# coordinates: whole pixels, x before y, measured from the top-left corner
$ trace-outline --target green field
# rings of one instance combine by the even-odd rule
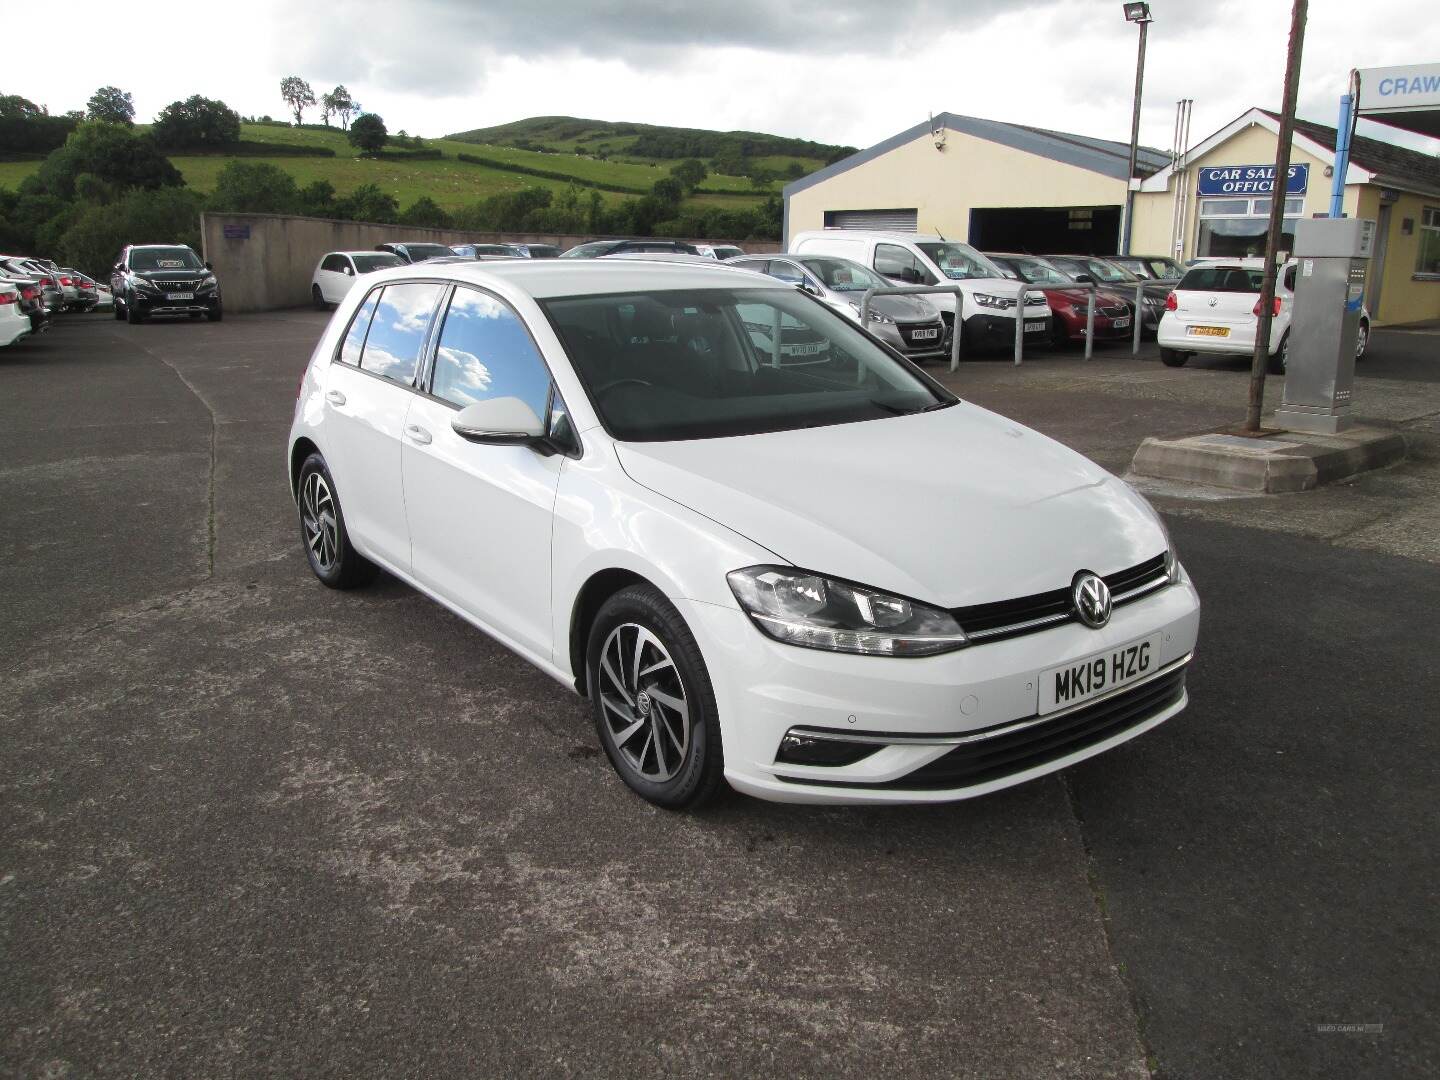
[[[473,154],[501,162],[572,176],[578,181],[599,187],[607,203],[629,196],[604,190],[606,186],[644,190],[669,173],[669,165],[650,165],[598,160],[572,154],[550,153],[444,139],[426,140],[426,146],[443,152],[442,159],[404,161],[362,159],[340,131],[257,124],[242,124],[241,137],[247,141],[329,148],[335,152],[335,157],[244,157],[247,162],[268,162],[287,172],[302,186],[317,180],[328,180],[342,196],[369,182],[394,196],[403,208],[425,195],[449,211],[496,194],[538,187],[560,192],[568,182],[459,161],[457,153]],[[695,196],[686,205],[742,208],[756,205],[765,193],[756,191],[747,177],[710,176],[701,186],[708,193]],[[185,155],[170,158],[190,186],[201,191],[212,191],[217,174],[232,158],[222,155]],[[0,187],[14,189],[22,179],[38,169],[39,161],[0,162]]]

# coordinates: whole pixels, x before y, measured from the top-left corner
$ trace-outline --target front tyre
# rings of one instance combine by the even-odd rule
[[[145,321],[145,315],[140,312],[135,305],[133,298],[127,299],[125,306],[125,318],[127,322],[132,325],[136,325]]]
[[[217,303],[207,310],[206,315],[209,321],[214,322],[222,321],[223,317],[223,309],[221,305]]]
[[[297,486],[297,503],[302,540],[311,569],[323,584],[334,589],[351,589],[374,581],[378,568],[356,552],[350,542],[335,485],[322,456],[313,452],[302,465]]]
[[[328,310],[328,305],[318,284],[312,284],[312,303],[316,311],[324,311]]]
[[[658,590],[646,583],[623,588],[604,603],[591,628],[587,651],[587,682],[599,740],[617,773],[637,795],[664,809],[698,808],[722,787],[724,760],[716,706],[708,672],[698,645],[680,614]]]

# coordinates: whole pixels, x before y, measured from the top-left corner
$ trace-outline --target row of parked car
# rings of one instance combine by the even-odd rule
[[[1143,336],[1159,339],[1163,363],[1178,367],[1196,353],[1250,355],[1255,343],[1263,262],[1258,259],[1200,259],[1187,268],[1165,255],[1109,256],[987,252],[935,235],[828,229],[798,233],[783,254],[748,254],[733,245],[699,245],[664,239],[601,240],[581,244],[563,252],[545,245],[396,243],[379,245],[374,252],[329,252],[316,267],[311,298],[320,309],[339,303],[360,275],[389,266],[435,259],[614,258],[707,262],[715,260],[787,282],[857,321],[861,318],[860,296],[874,287],[947,285],[959,289],[962,311],[961,332],[966,350],[1007,349],[1014,341],[1017,317],[1027,344],[1071,345],[1092,334],[1096,344],[1131,341],[1137,319]],[[905,356],[918,361],[943,358],[950,350],[957,304],[954,295],[876,296],[868,308],[869,331]],[[1295,273],[1292,261],[1278,279],[1270,344],[1271,370],[1284,371]],[[1363,314],[1357,358],[1363,355],[1369,339],[1369,312]],[[798,362],[806,342],[786,342],[787,355]]]
[[[113,301],[110,289],[77,270],[60,266],[48,259],[0,254],[0,348],[12,346],[29,337],[43,333],[50,329],[53,317],[65,312],[85,312],[111,306]]]

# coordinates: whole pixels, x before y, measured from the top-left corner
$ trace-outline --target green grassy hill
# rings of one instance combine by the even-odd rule
[[[339,129],[295,128],[279,124],[242,124],[241,138],[247,142],[331,149],[335,156],[295,157],[246,153],[244,161],[266,161],[291,174],[301,187],[316,180],[328,180],[342,196],[369,182],[392,194],[403,208],[425,195],[449,211],[493,195],[535,186],[560,191],[571,179],[599,190],[608,203],[645,190],[668,173],[670,165],[597,160],[590,158],[448,139],[426,140],[426,146],[441,151],[442,158],[431,160],[377,160],[360,157]],[[752,207],[779,185],[771,182],[758,190],[747,176],[711,175],[685,206]],[[216,175],[233,158],[224,154],[171,156],[190,187],[207,192],[213,190]],[[39,160],[0,162],[0,188],[14,189],[23,178],[39,168]],[[485,158],[490,164],[473,164],[459,159],[461,153]],[[530,169],[558,175],[539,177],[519,170]]]
[[[720,163],[745,160],[782,175],[797,165],[806,174],[854,152],[854,148],[746,131],[723,131],[595,120],[561,116],[534,117],[492,127],[451,134],[449,140],[544,151],[553,155],[582,155],[599,160],[671,164],[685,157],[700,158],[713,168]]]

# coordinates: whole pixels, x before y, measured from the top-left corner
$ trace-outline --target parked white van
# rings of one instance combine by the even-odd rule
[[[841,256],[866,265],[896,285],[959,285],[963,296],[963,345],[965,349],[1008,348],[1014,343],[1017,283],[1009,279],[980,252],[966,244],[931,235],[858,230],[828,229],[798,233],[789,241],[788,252],[796,254]],[[1023,312],[1025,344],[1049,342],[1052,313],[1042,291],[1027,291]],[[940,310],[948,326],[953,324],[955,303],[950,295],[936,294],[925,297]]]

